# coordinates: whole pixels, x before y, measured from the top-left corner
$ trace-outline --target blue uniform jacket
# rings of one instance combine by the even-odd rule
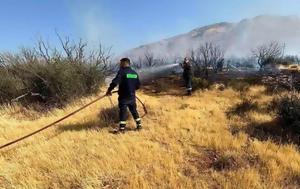
[[[127,68],[120,68],[116,76],[112,81],[110,85],[108,90],[111,91],[118,85],[119,85],[119,89],[118,91],[119,97],[119,101],[123,102],[121,101],[131,100],[135,99],[135,91],[139,89],[140,87],[140,82],[138,74],[132,69],[129,67],[125,67]]]

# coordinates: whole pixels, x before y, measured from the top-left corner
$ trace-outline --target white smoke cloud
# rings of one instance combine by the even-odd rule
[[[94,46],[101,44],[107,47],[113,47],[113,51],[117,51],[123,47],[119,39],[120,34],[119,31],[118,26],[114,24],[114,22],[108,12],[105,10],[100,1],[94,1],[88,0],[86,1],[69,1],[68,5],[70,9],[74,23],[79,34],[83,38],[87,41]]]
[[[286,44],[286,52],[292,54],[300,54],[300,18],[296,16],[283,17],[277,16],[262,16],[251,19],[247,19],[237,23],[218,24],[206,27],[196,29],[188,33],[154,43],[147,44],[126,52],[120,56],[128,56],[134,58],[143,56],[147,50],[159,57],[172,57],[185,56],[189,54],[190,49],[195,49],[203,43],[207,41],[216,43],[222,46],[226,51],[226,56],[245,56],[249,55],[252,49],[259,45],[275,40]],[[123,36],[122,31],[109,13],[105,9],[102,5],[101,1],[88,0],[83,2],[78,0],[73,1],[69,0],[68,2],[74,21],[76,27],[82,37],[92,44],[97,45],[101,42],[107,46],[113,46],[113,51],[119,54],[121,50],[126,49],[128,45],[126,40],[126,36]],[[271,3],[268,9],[278,9],[278,7],[272,7],[275,3]],[[153,30],[152,34],[154,39],[158,38]],[[149,41],[147,37],[144,33],[145,41]],[[164,36],[163,34],[158,36]]]
[[[163,57],[186,56],[191,49],[195,49],[205,42],[212,42],[221,46],[226,52],[226,56],[248,56],[251,54],[251,50],[259,45],[275,41],[286,44],[286,54],[300,54],[300,17],[296,16],[275,16],[266,15],[262,16],[259,16],[252,19],[247,19],[243,20],[238,23],[221,23],[196,29],[188,33],[154,43],[142,46],[126,52],[124,55],[131,57],[137,57],[142,56],[148,50],[158,57]]]
[[[276,41],[286,44],[286,52],[290,54],[300,53],[300,18],[296,16],[260,16],[253,19],[245,20],[236,25],[233,29],[234,33],[228,33],[226,37],[230,37],[234,39],[233,41],[227,41],[227,45],[229,53],[234,54],[243,54],[247,53],[250,49],[254,48],[259,45],[272,41]]]

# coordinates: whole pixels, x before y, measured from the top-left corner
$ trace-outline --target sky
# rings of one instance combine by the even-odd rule
[[[117,54],[140,45],[156,41],[190,31],[195,28],[219,22],[237,22],[245,18],[251,18],[262,14],[279,15],[296,15],[300,16],[300,0],[83,0],[0,0],[0,51],[11,51],[15,52],[21,47],[30,47],[34,45],[37,39],[42,38],[54,46],[58,44],[56,32],[63,36],[68,36],[75,40],[81,38],[88,42],[91,47],[96,46],[100,43],[108,47],[112,47],[112,51]]]

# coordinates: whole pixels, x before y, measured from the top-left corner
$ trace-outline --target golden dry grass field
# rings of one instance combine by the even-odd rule
[[[151,93],[151,89],[139,91],[138,94],[148,108],[149,114],[143,118],[144,131],[136,132],[129,132],[119,135],[114,135],[109,132],[114,125],[117,109],[113,108],[107,98],[91,106],[56,126],[25,141],[0,151],[0,188],[8,189],[13,188],[87,188],[234,188],[242,189],[247,188],[299,188],[300,180],[300,154],[297,147],[285,133],[281,133],[275,114],[270,104],[273,98],[263,86],[252,86],[247,92],[241,93],[230,88],[221,91],[214,89],[195,92],[192,97],[182,96],[180,89],[173,88],[157,93]],[[33,111],[19,107],[3,107],[0,111],[0,145],[30,132],[63,116],[95,98],[91,97],[74,103],[62,110],[56,109],[44,115],[40,115]],[[112,99],[116,103],[116,95]],[[134,127],[132,119],[130,125]]]

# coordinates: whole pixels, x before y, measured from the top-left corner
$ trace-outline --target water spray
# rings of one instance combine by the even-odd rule
[[[143,68],[137,71],[139,75],[139,78],[141,82],[145,82],[153,79],[171,74],[175,72],[175,73],[179,72],[180,68],[179,70],[180,67],[178,63],[173,63],[175,64],[169,64],[158,66],[146,68]],[[108,85],[110,84],[112,80],[115,75],[111,75],[113,76],[109,76],[105,79],[105,83]]]
[[[138,71],[140,78],[141,81],[145,81],[153,79],[159,77],[165,76],[177,71],[177,66],[179,69],[179,64],[175,63],[173,64],[169,64],[156,67],[153,67],[142,69]]]

